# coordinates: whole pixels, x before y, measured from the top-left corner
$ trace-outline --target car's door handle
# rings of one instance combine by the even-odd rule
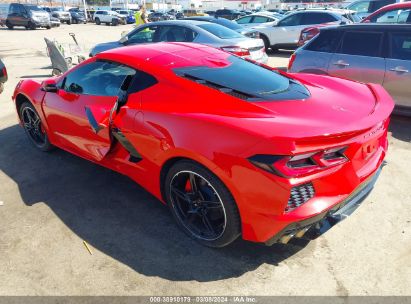
[[[338,66],[345,67],[349,66],[350,64],[343,61],[344,60],[340,60],[338,61],[333,63],[333,64]]]
[[[397,67],[390,69],[390,71],[402,73],[407,73],[410,72],[406,69],[402,67],[398,66]]]

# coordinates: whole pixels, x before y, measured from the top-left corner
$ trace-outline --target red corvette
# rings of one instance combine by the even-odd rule
[[[25,80],[18,84],[13,96],[19,119],[30,141],[40,150],[47,151],[55,146],[126,175],[141,185],[169,207],[179,226],[189,235],[207,246],[220,247],[227,245],[241,235],[244,239],[269,244],[276,242],[287,243],[292,237],[312,239],[348,215],[358,206],[374,185],[387,150],[387,129],[394,102],[381,86],[316,75],[290,75],[243,59],[217,49],[202,45],[178,43],[162,43],[154,45],[143,45],[114,49],[91,58],[60,76],[43,81]]]

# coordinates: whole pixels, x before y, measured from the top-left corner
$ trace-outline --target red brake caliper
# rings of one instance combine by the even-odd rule
[[[185,186],[185,191],[187,192],[191,192],[192,190],[192,186],[190,182],[190,179],[188,179]]]

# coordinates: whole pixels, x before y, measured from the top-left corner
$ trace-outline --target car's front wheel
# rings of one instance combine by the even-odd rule
[[[98,18],[96,18],[95,21],[96,25],[100,25],[101,23],[100,19]]]
[[[173,165],[166,175],[164,188],[166,199],[171,211],[179,226],[191,237],[204,245],[211,247],[222,247],[227,245],[234,241],[241,233],[241,229],[240,218],[237,206],[231,194],[225,185],[211,172],[202,166],[194,162],[188,161],[181,161]]]
[[[42,124],[41,119],[33,106],[30,102],[24,102],[21,106],[19,111],[21,120],[26,134],[32,143],[39,149],[43,151],[48,151],[52,149],[52,146],[49,140],[45,130]]]

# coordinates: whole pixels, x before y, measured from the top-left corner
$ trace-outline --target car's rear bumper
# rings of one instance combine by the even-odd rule
[[[287,243],[294,238],[302,238],[312,240],[323,234],[335,225],[345,219],[355,211],[372,190],[379,176],[383,166],[383,164],[376,172],[361,184],[345,199],[331,208],[317,215],[302,221],[295,222],[289,225],[264,243],[267,245],[271,245],[278,242],[281,243]]]

